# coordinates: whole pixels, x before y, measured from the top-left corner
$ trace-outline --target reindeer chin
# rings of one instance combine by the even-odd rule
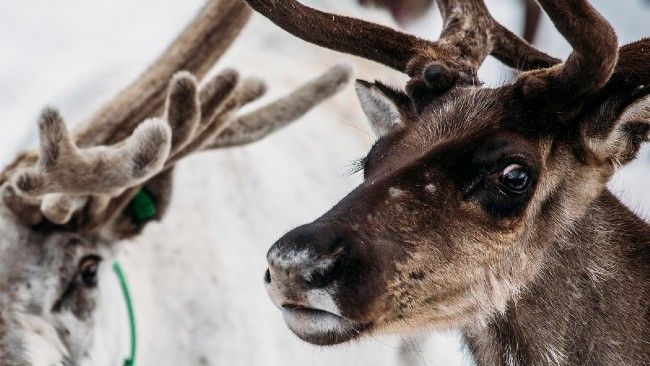
[[[307,308],[285,307],[282,310],[284,321],[292,332],[301,339],[312,344],[324,346],[337,344],[346,342],[362,334],[367,327],[359,325],[352,321],[343,317],[325,311]]]

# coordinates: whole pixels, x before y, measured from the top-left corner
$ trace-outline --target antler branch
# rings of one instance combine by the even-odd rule
[[[70,136],[60,115],[54,109],[46,109],[39,122],[40,147],[36,166],[20,168],[11,176],[10,183],[3,191],[4,202],[20,214],[20,218],[32,225],[40,223],[44,217],[54,224],[65,225],[72,222],[76,229],[97,230],[108,226],[119,227],[120,237],[139,232],[142,226],[126,213],[127,207],[144,185],[153,190],[160,205],[166,205],[169,200],[172,168],[180,159],[206,148],[240,145],[258,140],[303,115],[310,109],[338,91],[349,80],[350,71],[348,67],[338,66],[275,102],[240,116],[234,116],[240,108],[262,96],[267,88],[262,81],[252,78],[240,82],[236,71],[227,70],[215,76],[198,92],[195,77],[186,72],[180,72],[173,76],[169,87],[163,117],[146,120],[138,126],[130,137],[112,146],[99,146],[79,148]],[[228,138],[220,139],[218,135],[234,123],[237,127],[229,129]],[[81,216],[73,220],[76,212]]]
[[[550,93],[555,95],[557,100],[561,100],[565,103],[570,102],[586,94],[598,91],[605,85],[613,73],[618,57],[618,43],[616,35],[610,24],[585,0],[566,0],[561,2],[550,0],[538,0],[541,6],[551,19],[555,26],[573,47],[573,51],[566,61],[559,65],[545,70],[532,71],[521,76],[524,94],[529,97],[536,97],[542,94]]]
[[[557,60],[533,48],[524,41],[498,24],[489,14],[482,0],[453,1],[449,0],[437,0],[445,23],[439,42],[431,42],[376,24],[357,19],[324,12],[305,6],[294,0],[246,0],[251,7],[290,33],[306,41],[328,48],[373,60],[413,76],[421,74],[429,63],[438,61],[459,72],[462,80],[476,82],[475,72],[487,55],[492,53],[510,66],[525,69],[540,65],[549,66],[557,62]]]
[[[112,194],[147,180],[160,170],[169,154],[171,143],[171,132],[169,127],[164,121],[156,119],[147,120],[139,125],[130,137],[120,144],[112,147],[101,146],[81,149],[73,142],[62,119],[55,109],[46,109],[42,114],[39,122],[40,152],[37,166],[19,170],[10,183],[20,196],[38,197],[48,193],[57,193],[75,196],[81,196],[97,194]]]
[[[234,119],[225,130],[216,137],[208,147],[213,149],[244,145],[257,141],[282,128],[301,117],[315,106],[340,90],[350,77],[351,69],[347,66],[340,65],[334,67],[319,77],[307,83],[285,96],[265,106],[244,114]]]

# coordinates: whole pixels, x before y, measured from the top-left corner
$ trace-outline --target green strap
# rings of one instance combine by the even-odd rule
[[[131,349],[129,358],[124,361],[124,366],[135,366],[137,343],[137,333],[134,308],[133,303],[130,293],[127,280],[123,270],[119,262],[115,261],[113,265],[113,268],[118,278],[120,283],[127,308],[130,330],[130,345]]]

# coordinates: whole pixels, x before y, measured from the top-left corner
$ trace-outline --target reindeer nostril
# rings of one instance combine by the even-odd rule
[[[271,278],[270,269],[267,268],[267,269],[264,274],[264,283],[266,284],[270,284],[271,282]]]
[[[308,286],[312,288],[322,288],[328,285],[333,279],[333,277],[329,275],[329,271],[325,271],[316,270],[304,279]]]
[[[328,259],[316,264],[309,272],[303,275],[306,284],[312,288],[324,288],[334,281],[339,274],[343,259],[342,252],[338,252],[336,259]]]

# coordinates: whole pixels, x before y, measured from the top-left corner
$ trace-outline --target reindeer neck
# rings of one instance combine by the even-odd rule
[[[488,325],[477,331],[468,331],[465,338],[479,366],[486,365],[641,365],[650,360],[650,351],[646,343],[650,337],[650,322],[648,318],[650,259],[650,225],[635,215],[608,191],[604,191],[570,235],[555,243],[549,252],[546,263],[537,279],[523,290],[518,300],[510,303],[505,313],[497,315]]]

